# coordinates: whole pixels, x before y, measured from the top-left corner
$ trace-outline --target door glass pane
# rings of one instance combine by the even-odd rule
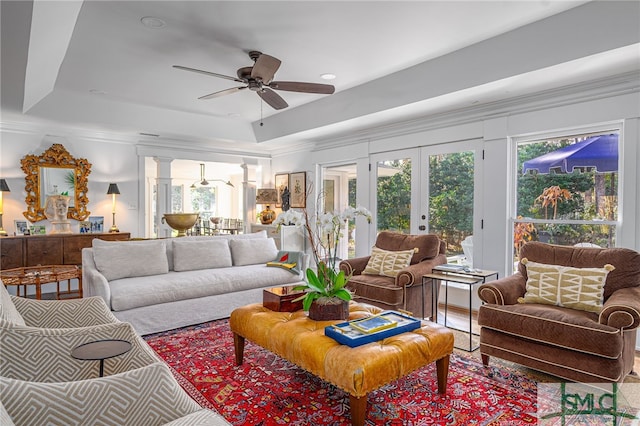
[[[474,151],[469,151],[442,154],[429,155],[429,232],[437,235],[443,240],[447,242],[447,255],[452,262],[458,262],[473,265],[472,244],[474,193]]]
[[[397,160],[389,160],[377,162],[377,216],[376,220],[378,232],[386,230],[408,234],[410,233],[411,207],[411,169],[412,165],[410,159],[399,159]]]
[[[357,171],[356,164],[348,164],[344,165],[323,168],[323,194],[322,199],[324,212],[342,212],[349,206],[356,207],[356,177]],[[342,237],[338,245],[337,257],[341,259],[351,258],[355,257],[355,220],[352,220],[347,223],[342,232]]]

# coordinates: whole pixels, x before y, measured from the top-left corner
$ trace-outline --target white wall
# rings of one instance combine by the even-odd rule
[[[138,221],[139,208],[138,203],[138,158],[133,144],[92,140],[70,137],[56,137],[37,132],[9,129],[5,127],[0,129],[0,177],[5,178],[11,191],[3,195],[4,207],[3,221],[4,229],[12,236],[14,232],[14,219],[26,220],[22,213],[26,210],[25,199],[25,175],[20,166],[20,160],[27,154],[40,155],[55,143],[61,143],[74,158],[86,158],[92,166],[88,179],[88,209],[92,216],[104,216],[106,231],[112,224],[112,207],[111,196],[106,195],[109,183],[117,183],[121,194],[116,197],[116,224],[122,232],[130,232],[133,237],[139,236]],[[72,231],[78,232],[78,221],[72,220]],[[48,232],[50,228],[48,219],[37,223],[46,225]]]

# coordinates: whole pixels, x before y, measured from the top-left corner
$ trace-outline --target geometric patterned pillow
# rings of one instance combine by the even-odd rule
[[[604,287],[608,273],[616,268],[608,263],[602,268],[578,268],[559,265],[552,265],[537,263],[524,258],[520,261],[525,265],[528,277],[526,284],[526,292],[524,297],[518,299],[518,303],[534,303],[555,305],[584,311],[600,313],[603,306],[603,295]]]
[[[362,274],[377,275],[392,277],[396,277],[401,270],[409,266],[412,257],[415,252],[415,249],[396,251],[387,251],[374,246],[369,260]]]

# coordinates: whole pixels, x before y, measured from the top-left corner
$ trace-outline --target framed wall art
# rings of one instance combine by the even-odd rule
[[[89,217],[89,221],[90,229],[91,233],[103,233],[104,231],[104,217],[102,216],[91,216]]]
[[[275,206],[279,208],[282,207],[282,194],[285,189],[289,184],[289,174],[275,174],[275,186],[277,190],[277,201]]]
[[[290,204],[292,208],[306,208],[306,172],[296,172],[289,175]]]

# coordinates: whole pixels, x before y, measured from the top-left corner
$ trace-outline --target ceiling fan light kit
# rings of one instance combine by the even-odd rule
[[[278,94],[274,90],[290,91],[295,92],[317,94],[332,94],[336,91],[334,85],[304,82],[286,81],[272,81],[281,64],[280,60],[272,56],[264,54],[258,51],[250,51],[249,56],[254,62],[253,66],[237,69],[237,78],[225,75],[178,65],[173,65],[174,68],[230,80],[245,84],[202,96],[197,99],[204,100],[211,99],[248,89],[257,93],[260,98],[274,109],[279,110],[288,107],[287,102]]]

